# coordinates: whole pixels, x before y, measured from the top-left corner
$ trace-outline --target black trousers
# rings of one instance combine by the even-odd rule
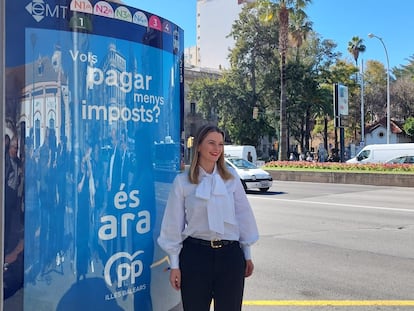
[[[231,243],[220,248],[213,248],[209,246],[193,243],[185,240],[180,255],[181,285],[181,293],[184,311],[209,311],[212,299],[214,299],[214,311],[240,311],[242,304],[244,285],[244,276],[246,264],[243,253],[238,242]]]

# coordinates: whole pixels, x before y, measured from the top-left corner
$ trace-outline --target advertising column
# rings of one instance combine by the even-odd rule
[[[6,92],[4,133],[8,143],[5,159],[5,232],[4,256],[7,267],[4,273],[5,310],[178,310],[181,298],[169,285],[168,257],[156,243],[167,196],[173,179],[180,170],[183,93],[183,30],[168,20],[145,11],[115,3],[102,1],[56,1],[38,0],[16,1],[6,0],[6,36],[5,59]],[[7,307],[19,292],[23,298],[21,304]]]

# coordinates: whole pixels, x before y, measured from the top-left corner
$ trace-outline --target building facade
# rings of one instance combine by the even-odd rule
[[[184,143],[184,159],[185,163],[189,163],[191,156],[191,137],[195,136],[198,128],[203,125],[209,123],[213,123],[217,125],[218,119],[214,117],[217,114],[213,113],[213,119],[207,121],[199,111],[196,102],[190,100],[188,96],[189,90],[190,92],[191,83],[198,79],[207,78],[218,78],[221,76],[221,72],[219,70],[196,67],[187,66],[184,70],[184,79],[185,83],[184,88],[184,122],[183,127],[182,140]]]
[[[219,69],[228,69],[230,65],[228,58],[230,49],[234,46],[234,42],[233,38],[228,36],[231,32],[234,21],[237,20],[244,4],[250,2],[254,2],[254,0],[197,0],[197,15],[196,19],[197,25],[196,51],[192,50],[193,55],[191,58],[195,59],[196,66]]]

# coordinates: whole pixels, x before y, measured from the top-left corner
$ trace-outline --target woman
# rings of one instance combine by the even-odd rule
[[[158,240],[159,245],[169,254],[171,267],[170,276],[170,282],[173,288],[181,291],[183,306],[185,311],[210,311],[211,300],[214,299],[215,310],[230,311],[241,310],[244,285],[244,278],[251,275],[254,267],[250,252],[250,245],[258,240],[258,231],[254,216],[237,173],[227,168],[224,159],[224,134],[217,126],[207,125],[200,129],[194,140],[194,154],[189,171],[182,173],[175,178],[168,200]]]

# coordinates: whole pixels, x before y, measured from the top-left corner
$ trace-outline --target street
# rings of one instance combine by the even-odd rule
[[[269,192],[249,191],[248,196],[256,217],[261,238],[252,248],[255,271],[246,281],[243,311],[266,311],[270,310],[297,311],[329,311],[333,310],[348,311],[405,311],[414,310],[414,221],[413,188],[290,182],[275,181]],[[24,299],[21,292],[5,305],[5,310],[20,310],[13,307],[12,303]],[[49,288],[45,281],[40,280],[38,286]],[[57,288],[49,294],[56,294]],[[51,274],[58,278],[60,274]]]
[[[413,188],[386,187],[355,185],[284,182],[276,181],[268,193],[249,192],[248,196],[257,219],[261,238],[252,248],[255,271],[252,277],[246,279],[246,285],[243,310],[414,310],[414,199]]]

